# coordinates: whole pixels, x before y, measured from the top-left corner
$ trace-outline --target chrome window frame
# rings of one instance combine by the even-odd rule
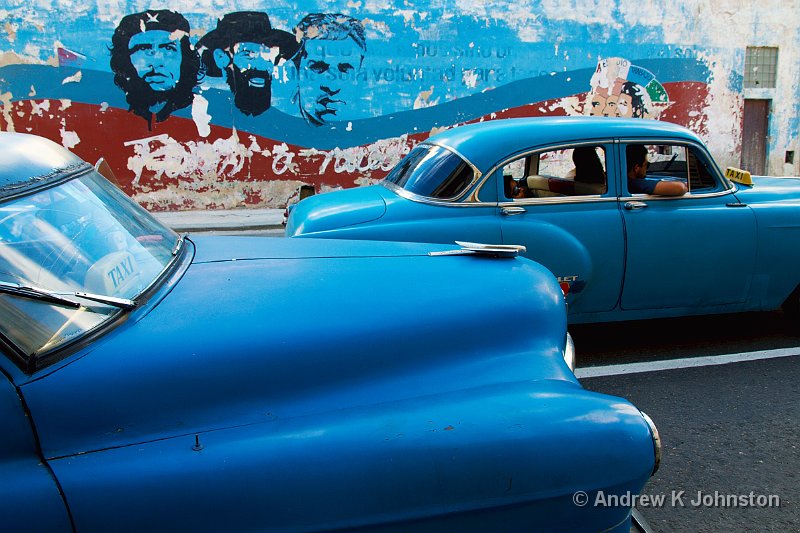
[[[665,196],[645,194],[641,194],[630,196],[619,196],[619,201],[630,201],[640,199],[667,201],[696,198],[711,198],[732,195],[736,190],[735,186],[724,175],[720,170],[716,162],[704,145],[691,140],[668,138],[619,138],[617,141],[620,147],[619,154],[622,163],[625,157],[623,145],[634,144],[667,144],[694,148],[703,154],[711,166],[710,171],[712,174],[722,186],[722,190],[705,193],[695,194],[690,191],[683,195],[679,196]]]
[[[500,207],[536,205],[610,202],[625,201],[640,199],[664,201],[670,201],[693,198],[711,198],[732,195],[737,188],[726,178],[705,146],[692,140],[666,137],[621,138],[604,138],[561,143],[552,145],[540,145],[508,156],[492,166],[486,173],[482,173],[473,163],[457,150],[444,144],[425,141],[418,144],[444,148],[459,157],[472,168],[474,175],[472,182],[457,196],[445,199],[437,199],[412,193],[393,183],[382,180],[380,184],[404,198],[413,201],[430,205],[453,207]],[[593,195],[567,196],[510,200],[501,200],[498,195],[498,202],[484,202],[479,199],[479,194],[497,169],[514,160],[547,151],[561,150],[585,146],[618,146],[618,166],[624,162],[623,144],[668,144],[693,148],[703,154],[710,166],[710,172],[722,186],[722,190],[697,194],[689,192],[681,196],[665,196],[641,194],[633,196],[622,196],[622,181],[615,182],[617,196]],[[614,176],[614,181],[622,179],[622,165],[618,177]],[[606,150],[606,169],[608,169],[609,151]],[[607,179],[607,186],[611,183],[611,179]]]
[[[486,184],[490,176],[494,175],[498,169],[514,160],[527,157],[533,154],[589,146],[595,147],[600,146],[604,147],[616,144],[616,140],[612,138],[602,139],[585,140],[549,145],[540,145],[536,147],[507,157],[496,164],[487,172],[485,178],[476,188],[474,194],[476,198],[480,191]],[[577,195],[573,196],[563,196],[539,198],[528,198],[512,200],[504,199],[497,202],[498,207],[523,206],[541,204],[562,204],[618,201],[617,196],[594,195]],[[607,190],[605,194],[608,194],[609,183],[608,170],[609,150],[606,150],[606,158]]]

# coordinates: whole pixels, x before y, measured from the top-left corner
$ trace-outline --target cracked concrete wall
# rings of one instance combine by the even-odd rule
[[[800,0],[767,0],[756,5],[742,0],[683,0],[666,5],[652,0],[543,0],[537,1],[409,0],[400,7],[386,1],[183,1],[156,3],[126,0],[112,4],[71,0],[0,0],[0,129],[40,134],[58,141],[91,162],[105,156],[125,190],[146,207],[156,210],[283,206],[301,184],[313,184],[319,191],[378,182],[414,144],[442,129],[469,122],[523,116],[601,114],[664,120],[687,126],[703,137],[720,166],[740,166],[744,98],[771,99],[767,152],[767,174],[800,175],[800,56]],[[749,46],[779,47],[777,81],[775,89],[743,88],[745,49]],[[113,36],[117,35],[126,69],[112,66]],[[785,163],[788,150],[796,153],[793,163]]]

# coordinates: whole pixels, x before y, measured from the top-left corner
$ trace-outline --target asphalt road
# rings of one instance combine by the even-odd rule
[[[582,379],[585,388],[627,398],[652,417],[660,431],[663,444],[662,466],[642,492],[653,500],[637,506],[654,531],[800,531],[800,356],[791,356],[757,361]],[[705,356],[800,346],[800,329],[789,324],[780,313],[756,313],[750,314],[571,327],[578,354],[578,367]]]

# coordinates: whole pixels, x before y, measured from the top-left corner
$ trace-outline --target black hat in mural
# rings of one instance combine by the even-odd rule
[[[122,18],[115,31],[114,38],[119,38],[128,39],[133,35],[147,31],[160,30],[171,32],[178,30],[184,32],[188,38],[190,31],[190,27],[186,18],[179,13],[167,10],[149,10],[147,11],[128,15]]]
[[[217,27],[209,32],[198,41],[198,47],[205,47],[209,49],[226,49],[237,43],[248,42],[263,44],[270,47],[277,46],[280,50],[281,56],[287,58],[292,56],[298,48],[298,44],[293,34],[286,31],[272,28],[268,15],[261,12],[233,12],[225,15],[218,20]]]

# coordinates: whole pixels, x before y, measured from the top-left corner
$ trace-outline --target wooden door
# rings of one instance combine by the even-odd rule
[[[741,162],[742,168],[749,171],[754,175],[762,175],[766,174],[767,140],[770,106],[770,100],[762,99],[745,99],[744,108],[744,120],[742,138],[742,157]]]

